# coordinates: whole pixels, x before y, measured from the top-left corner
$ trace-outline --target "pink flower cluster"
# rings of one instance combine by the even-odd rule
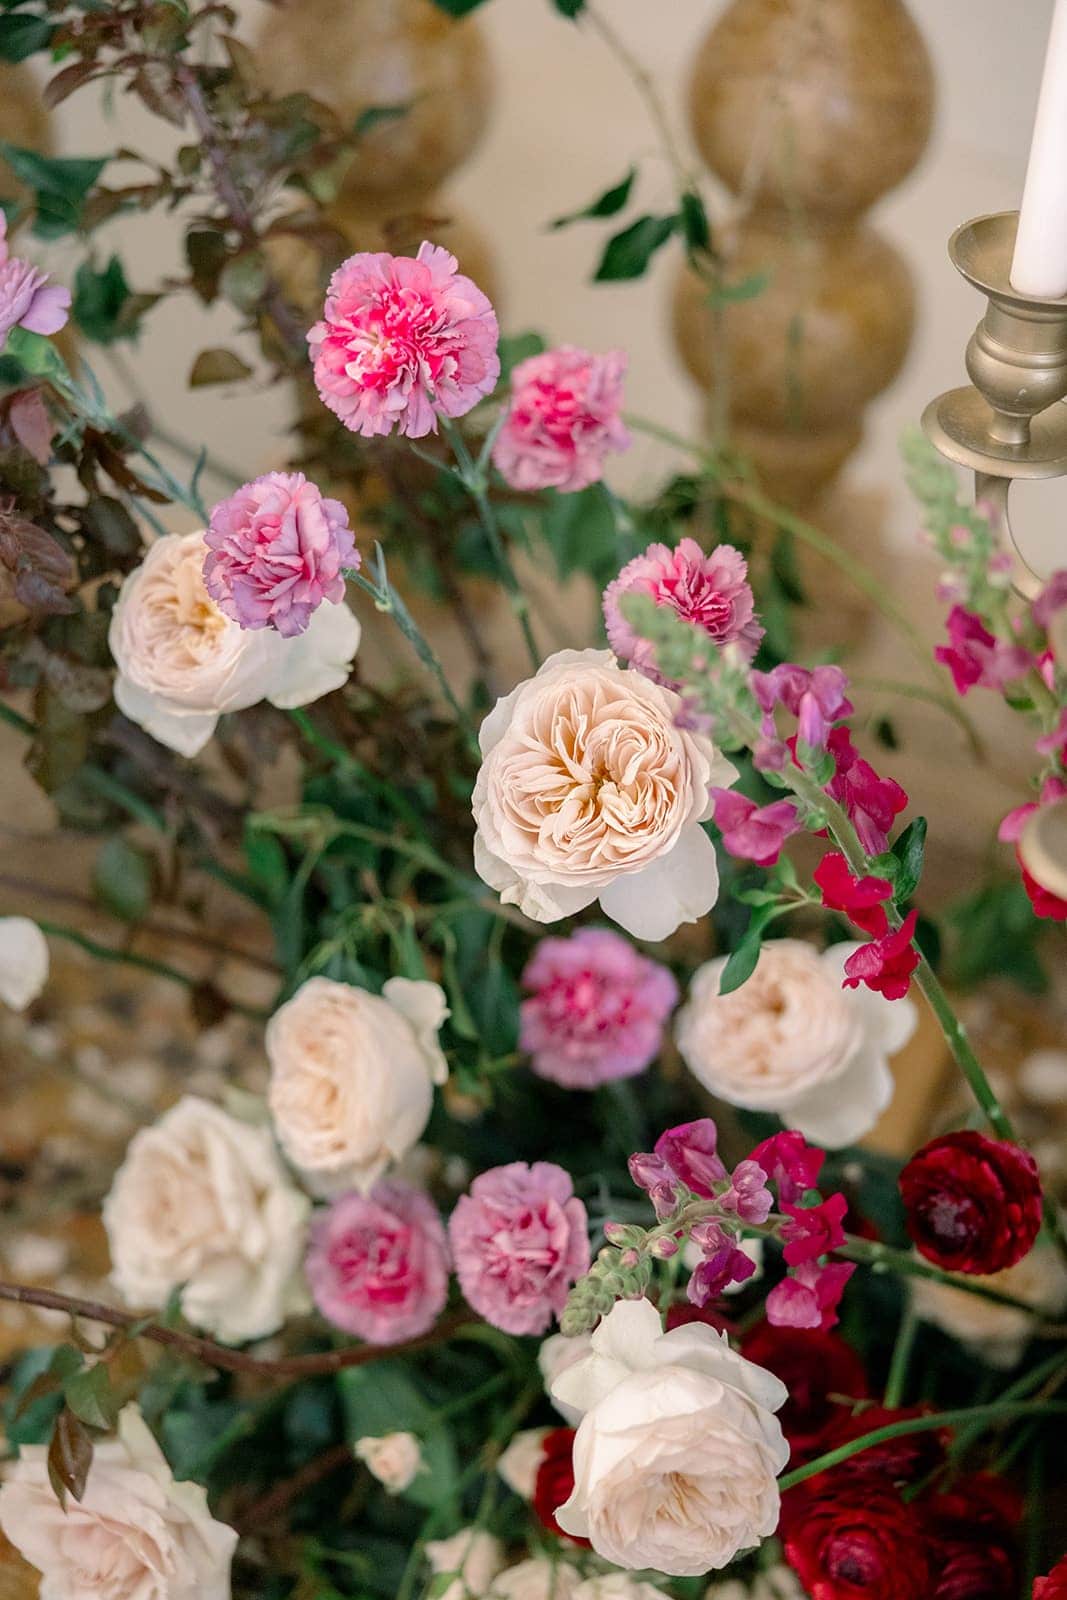
[[[306,1264],[308,1282],[318,1310],[334,1325],[375,1345],[387,1345],[418,1337],[431,1327],[448,1298],[449,1254],[445,1230],[436,1209],[426,1195],[409,1185],[391,1180],[379,1182],[368,1196],[346,1192],[313,1222]]]
[[[326,497],[301,473],[271,472],[248,483],[213,507],[204,540],[209,552],[203,565],[206,589],[224,613],[248,630],[271,626],[286,637],[306,630],[312,614],[323,601],[342,603],[345,591],[344,567],[358,568],[359,559],[344,504]]]
[[[764,631],[755,616],[754,598],[747,577],[747,563],[739,551],[727,544],[720,545],[707,555],[692,538],[684,538],[673,550],[662,544],[653,544],[627,564],[603,594],[603,610],[608,640],[616,655],[657,682],[666,682],[656,667],[653,644],[637,635],[622,614],[619,602],[625,594],[647,594],[659,605],[671,607],[682,619],[701,628],[720,646],[735,645],[747,661],[755,654]]]
[[[768,1295],[765,1311],[771,1325],[828,1330],[838,1322],[837,1309],[846,1285],[855,1269],[852,1264],[822,1260],[824,1256],[844,1245],[843,1221],[847,1207],[844,1195],[834,1194],[824,1200],[814,1192],[826,1153],[807,1144],[800,1133],[790,1129],[765,1140],[752,1151],[751,1158],[777,1187],[779,1207],[788,1217],[781,1230],[788,1274]]]
[[[448,251],[424,241],[414,258],[367,252],[352,255],[332,274],[322,318],[307,334],[315,380],[321,400],[352,431],[371,438],[394,430],[416,439],[437,430],[437,416],[461,417],[494,389],[499,375],[498,322],[490,302],[471,280],[459,273],[457,260]]]
[[[631,439],[621,420],[622,390],[627,361],[625,352],[613,351],[601,356],[567,344],[530,357],[516,366],[511,375],[509,404],[493,449],[493,463],[509,486],[524,493],[553,488],[562,493],[574,493],[601,479],[606,455],[628,449]]]
[[[957,693],[964,697],[974,685],[1002,691],[1008,683],[1026,674],[1035,660],[1027,650],[999,639],[986,628],[978,616],[958,604],[950,611],[946,624],[949,635],[949,645],[935,648],[935,658],[950,668]]]
[[[449,1221],[449,1236],[461,1289],[470,1306],[492,1325],[515,1335],[541,1334],[562,1311],[571,1285],[588,1270],[590,1258],[586,1207],[573,1194],[570,1176],[556,1164],[515,1162],[483,1172],[472,1182],[469,1194],[460,1198]]]
[[[793,750],[820,750],[825,747],[833,724],[840,718],[851,714],[853,707],[846,694],[849,680],[841,668],[822,665],[811,670],[792,663],[783,663],[768,672],[752,671],[750,685],[762,712],[760,745],[754,753],[755,764],[764,770],[781,770],[786,763],[790,747],[779,738],[774,712],[779,705],[798,720]]]
[[[614,1079],[630,1077],[644,1070],[659,1051],[666,1022],[679,997],[676,981],[666,967],[639,954],[623,936],[605,929],[581,929],[568,938],[551,937],[540,941],[522,975],[522,985],[530,996],[521,1003],[520,1047],[531,1056],[532,1071],[569,1089],[591,1089]]]
[[[50,335],[59,331],[67,322],[71,301],[70,291],[60,285],[48,286],[48,275],[21,258],[10,255],[6,237],[6,216],[0,210],[0,348],[12,329],[17,326],[42,335]]]

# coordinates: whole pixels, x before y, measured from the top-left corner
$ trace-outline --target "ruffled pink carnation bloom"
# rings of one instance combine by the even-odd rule
[[[248,483],[213,508],[204,538],[208,551],[203,567],[206,589],[225,614],[249,630],[271,626],[285,637],[304,632],[314,611],[325,601],[342,603],[345,592],[344,567],[358,568],[359,560],[344,504],[326,497],[301,473],[271,472]]]
[[[598,355],[567,344],[531,357],[517,365],[511,374],[509,407],[493,449],[493,463],[510,487],[525,493],[551,488],[564,493],[576,492],[601,479],[606,454],[627,449],[632,441],[620,418],[623,382],[628,358],[621,350]]]
[[[521,978],[530,997],[522,1001],[520,1047],[530,1055],[533,1072],[570,1089],[592,1089],[610,1080],[633,1076],[646,1068],[660,1048],[664,1026],[679,996],[676,982],[667,968],[639,954],[625,938],[607,929],[582,929],[568,938],[545,938],[539,943]]]
[[[6,340],[8,334],[16,325],[44,336],[54,334],[66,324],[71,303],[70,291],[60,286],[47,286],[48,275],[24,260],[9,254],[6,236],[6,218],[0,210],[0,348]]]
[[[464,415],[494,389],[499,375],[498,322],[490,301],[474,283],[457,271],[457,259],[446,250],[423,241],[415,258],[368,252],[353,254],[335,271],[329,283],[323,318],[307,334],[318,394],[349,430],[370,437],[397,430],[413,439],[437,431],[437,415],[453,418]]]
[[[456,1205],[449,1222],[450,1241],[461,1288],[470,1306],[490,1324],[515,1335],[542,1334],[564,1307],[571,1284],[589,1269],[590,1255],[585,1207],[573,1194],[570,1176],[557,1164],[514,1162],[482,1173]]]
[[[684,537],[673,550],[656,542],[628,563],[603,594],[603,609],[608,641],[617,656],[657,682],[667,683],[655,665],[654,646],[634,632],[618,604],[624,594],[649,594],[658,605],[670,606],[683,620],[698,625],[719,645],[735,644],[747,661],[753,657],[765,630],[755,618],[754,598],[747,580],[747,563],[739,551],[725,543],[706,555],[693,539]]]
[[[306,1264],[307,1280],[318,1309],[330,1323],[375,1345],[388,1345],[418,1337],[432,1326],[448,1298],[449,1254],[445,1229],[436,1209],[424,1193],[400,1181],[383,1180],[366,1196],[353,1192],[343,1194],[313,1221]]]

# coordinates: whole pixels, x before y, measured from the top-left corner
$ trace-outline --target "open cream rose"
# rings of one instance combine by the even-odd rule
[[[675,1040],[689,1070],[711,1093],[737,1107],[774,1112],[787,1125],[823,1147],[838,1148],[853,1143],[871,1129],[892,1097],[893,1081],[888,1059],[910,1039],[918,1018],[909,998],[890,1001],[865,987],[842,989],[843,964],[858,946],[852,943],[837,944],[822,953],[801,940],[779,939],[764,943],[754,972],[744,984],[724,997],[718,992],[725,959],[715,959],[697,970],[675,1022]]]
[[[204,1099],[187,1095],[152,1125],[134,1135],[102,1209],[117,1288],[130,1305],[160,1308],[180,1288],[182,1312],[191,1322],[234,1344],[275,1333],[299,1302],[299,1274],[305,1246],[309,1201],[291,1182],[279,1158],[268,1128],[245,1123]]]
[[[432,1107],[433,1087],[447,1079],[447,1067],[436,1036],[448,1012],[443,991],[434,983],[395,978],[385,984],[381,995],[325,978],[311,978],[272,1017],[266,1029],[266,1049],[271,1068],[269,1103],[278,1137],[289,1158],[319,1193],[353,1186],[365,1194],[385,1170],[411,1150],[425,1128]]]
[[[424,1548],[426,1557],[434,1574],[455,1573],[455,1577],[438,1596],[436,1600],[480,1600],[488,1594],[491,1583],[504,1566],[504,1548],[498,1539],[483,1530],[470,1526],[445,1539],[427,1542]]]
[[[272,629],[244,629],[223,614],[206,592],[202,569],[207,550],[201,531],[183,535],[164,535],[150,546],[141,565],[125,578],[111,620],[108,643],[118,671],[113,695],[120,710],[160,742],[186,757],[195,755],[209,742],[221,714],[243,709],[265,698],[282,709],[307,704],[346,682],[360,638],[360,624],[344,604],[319,607],[304,633],[287,639]]]
[[[0,1529],[24,1558],[42,1573],[41,1600],[85,1600],[92,1595],[114,1600],[230,1600],[230,1564],[237,1541],[236,1531],[211,1517],[204,1488],[194,1482],[177,1482],[135,1404],[120,1413],[117,1437],[97,1440],[82,1499],[61,1504],[49,1480],[46,1445],[23,1445],[0,1490]]]
[[[488,1591],[489,1600],[573,1600],[581,1585],[581,1573],[564,1559],[552,1559],[546,1556],[536,1556],[522,1561],[498,1574]]]
[[[603,912],[639,939],[659,940],[706,913],[718,897],[716,850],[699,824],[712,814],[708,785],[729,786],[738,774],[705,736],[677,726],[680,697],[637,672],[621,669],[609,650],[558,651],[530,678],[498,702],[479,730],[483,761],[474,790],[475,866],[483,880],[532,919],[547,923],[575,913],[598,899]]]
[[[552,1385],[553,1396],[583,1413],[574,1442],[575,1488],[555,1517],[565,1532],[588,1539],[601,1557],[629,1570],[649,1568],[681,1577],[717,1570],[776,1530],[779,1512],[778,1476],[790,1453],[774,1413],[788,1396],[778,1378],[732,1351],[725,1336],[698,1322],[663,1333],[658,1311],[647,1300],[618,1302],[592,1335],[590,1355],[559,1375]]]

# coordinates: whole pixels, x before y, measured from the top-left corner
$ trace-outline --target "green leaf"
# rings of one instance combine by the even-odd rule
[[[757,964],[762,946],[764,929],[787,908],[765,905],[754,910],[740,943],[729,957],[721,975],[719,993],[726,995],[741,987],[753,973]]]
[[[572,494],[558,494],[550,497],[545,507],[541,532],[554,557],[559,576],[564,579],[576,572],[587,572],[601,588],[618,570],[620,565],[614,510],[602,484],[596,484]]]
[[[69,1492],[75,1500],[81,1501],[92,1461],[93,1449],[92,1439],[81,1420],[65,1406],[58,1415],[48,1451],[47,1466],[49,1480],[61,1504],[65,1505],[65,1495]]]
[[[372,1367],[353,1367],[342,1370],[337,1377],[344,1411],[346,1437],[354,1444],[359,1438],[399,1431],[419,1433],[431,1423],[432,1410],[400,1362],[376,1361]]]
[[[567,19],[576,19],[585,8],[586,0],[553,0],[554,8]]]
[[[60,352],[48,337],[17,326],[10,330],[4,348],[4,356],[17,361],[24,372],[34,376],[69,376],[67,367]]]
[[[253,369],[234,352],[221,346],[200,351],[195,359],[187,380],[189,387],[194,388],[217,384],[239,381],[251,375]]]
[[[98,853],[93,870],[93,888],[100,902],[116,916],[131,922],[138,921],[146,914],[151,902],[153,876],[151,860],[117,833],[105,842]]]
[[[594,276],[594,281],[619,281],[636,279],[644,274],[652,257],[678,228],[680,221],[679,213],[660,216],[646,214],[608,241]]]
[[[73,316],[79,327],[92,340],[104,344],[135,336],[136,328],[124,325],[119,319],[131,295],[120,259],[113,254],[104,269],[97,273],[87,261],[78,266],[74,281]]]
[[[771,282],[772,274],[767,271],[758,271],[732,284],[722,284],[712,289],[708,297],[712,305],[722,305],[746,301],[757,297],[765,291]]]
[[[483,4],[485,0],[433,0],[439,9],[454,17],[462,17],[476,9],[479,5]]]
[[[621,211],[628,201],[637,173],[637,168],[633,165],[622,180],[605,191],[585,208],[564,215],[553,220],[549,225],[553,230],[562,228],[580,220],[609,217]]]
[[[43,18],[21,13],[0,17],[0,58],[13,63],[21,62],[36,52],[47,48],[54,32],[53,25]]]
[[[37,210],[34,231],[43,238],[55,238],[76,230],[80,223],[85,198],[105,166],[107,158],[69,158],[49,157],[33,150],[0,141],[0,155],[19,179],[34,191]]]
[[[288,859],[285,849],[276,836],[247,826],[244,837],[244,852],[249,878],[262,895],[267,907],[273,911],[283,903],[290,879]]]
[[[702,199],[695,191],[686,191],[681,198],[680,207],[683,235],[690,250],[708,252],[711,246],[711,234],[710,225]]]
[[[899,863],[894,885],[894,898],[898,901],[905,901],[913,895],[922,876],[927,828],[927,820],[922,816],[914,818],[893,844],[892,852]]]
[[[91,1426],[109,1430],[114,1427],[120,1407],[120,1401],[111,1384],[109,1369],[105,1363],[99,1362],[91,1366],[84,1368],[69,1378],[64,1386],[66,1404],[81,1421]]]
[[[381,124],[392,121],[409,113],[411,107],[406,103],[373,105],[364,108],[357,116],[352,128],[352,134],[357,139]]]
[[[511,373],[519,363],[535,355],[542,353],[546,348],[546,343],[541,335],[532,330],[521,334],[501,337],[498,346],[498,354],[501,366],[500,381],[505,384]]]

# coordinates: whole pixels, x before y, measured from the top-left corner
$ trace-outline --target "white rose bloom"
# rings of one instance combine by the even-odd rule
[[[620,668],[609,650],[558,651],[530,678],[497,702],[479,733],[483,761],[473,795],[476,870],[485,882],[534,920],[548,923],[573,914],[599,899],[602,911],[639,939],[660,940],[705,914],[718,898],[718,873],[714,846],[699,824],[713,813],[708,785],[729,786],[738,773],[705,736],[676,726],[680,697],[638,673]]]
[[[544,1441],[550,1429],[542,1427],[518,1431],[497,1461],[497,1471],[511,1490],[525,1500],[532,1500],[538,1472],[544,1458]]]
[[[578,1571],[569,1562],[541,1557],[532,1557],[504,1570],[493,1581],[488,1593],[492,1600],[573,1600],[582,1587]]]
[[[894,1083],[888,1059],[905,1045],[917,1026],[917,1010],[908,997],[891,1001],[862,985],[856,989],[842,989],[844,963],[859,946],[854,943],[838,943],[821,954],[805,941],[778,938],[763,945],[755,970],[745,983],[725,997],[718,992],[725,959],[714,959],[700,968],[692,980],[687,1001],[675,1017],[675,1040],[689,1070],[710,1093],[735,1106],[772,1112],[820,1147],[839,1148],[853,1143],[871,1129],[892,1098]]]
[[[193,757],[209,742],[221,714],[243,709],[265,698],[282,709],[306,704],[346,683],[360,639],[360,624],[345,604],[319,606],[304,633],[286,640],[272,628],[246,629],[224,615],[207,593],[201,572],[206,551],[202,531],[161,536],[149,548],[141,565],[125,578],[109,626],[109,646],[118,671],[113,694],[120,710],[164,745],[184,756]]]
[[[267,1127],[249,1125],[200,1097],[185,1096],[153,1125],[135,1133],[103,1206],[103,1216],[113,1263],[113,1280],[127,1302],[138,1307],[159,1308],[180,1287],[182,1311],[191,1322],[234,1344],[275,1333],[299,1302],[299,1286],[310,1204],[289,1179]]]
[[[381,995],[318,976],[309,980],[269,1019],[265,1039],[271,1070],[269,1103],[278,1137],[290,1160],[314,1183],[357,1188],[365,1194],[384,1171],[413,1148],[426,1126],[432,1106],[433,1086],[447,1079],[447,1066],[436,1035],[448,1012],[443,990],[435,983],[394,978],[385,983]]]
[[[571,1600],[667,1600],[664,1591],[647,1582],[639,1580],[625,1572],[615,1572],[588,1578],[574,1590]]]
[[[23,916],[0,917],[0,1002],[17,1011],[25,1010],[42,992],[49,974],[49,951],[46,939],[35,922]]]
[[[755,1575],[749,1583],[734,1579],[712,1583],[705,1591],[703,1600],[806,1600],[806,1595],[794,1571],[786,1565],[780,1564]]]
[[[1041,1241],[1013,1266],[991,1275],[968,1275],[968,1281],[1008,1294],[1033,1307],[1033,1315],[1024,1310],[995,1302],[936,1280],[917,1277],[910,1279],[912,1302],[920,1318],[932,1322],[976,1352],[989,1366],[1004,1370],[1016,1366],[1033,1334],[1036,1316],[1058,1317],[1067,1306],[1067,1271],[1056,1247]]]
[[[576,1427],[581,1416],[581,1412],[559,1400],[553,1391],[554,1380],[573,1365],[587,1357],[591,1350],[591,1336],[587,1333],[571,1336],[556,1333],[543,1340],[538,1351],[538,1364],[547,1394],[555,1408],[569,1426]]]
[[[779,1514],[778,1476],[790,1454],[774,1412],[787,1400],[787,1390],[778,1378],[732,1351],[725,1336],[695,1322],[663,1334],[659,1314],[649,1301],[619,1301],[592,1335],[590,1355],[555,1378],[553,1396],[583,1412],[574,1443],[575,1489],[555,1517],[565,1532],[589,1539],[599,1556],[629,1570],[648,1568],[674,1575],[695,1575],[722,1568],[738,1554],[775,1531]]]
[[[433,1573],[456,1573],[456,1578],[436,1600],[484,1600],[494,1579],[504,1566],[504,1550],[499,1540],[482,1530],[468,1526],[447,1539],[426,1542],[425,1553]]]
[[[192,1482],[177,1482],[135,1405],[128,1405],[119,1416],[117,1437],[97,1441],[82,1500],[60,1504],[48,1478],[46,1446],[23,1446],[0,1491],[0,1529],[25,1559],[42,1573],[41,1600],[87,1600],[91,1596],[106,1596],[108,1600],[229,1600],[230,1564],[238,1533],[211,1517],[204,1488]]]
[[[421,1447],[417,1438],[411,1432],[394,1432],[377,1437],[367,1436],[356,1441],[354,1453],[390,1494],[398,1494],[407,1489],[423,1466]]]

